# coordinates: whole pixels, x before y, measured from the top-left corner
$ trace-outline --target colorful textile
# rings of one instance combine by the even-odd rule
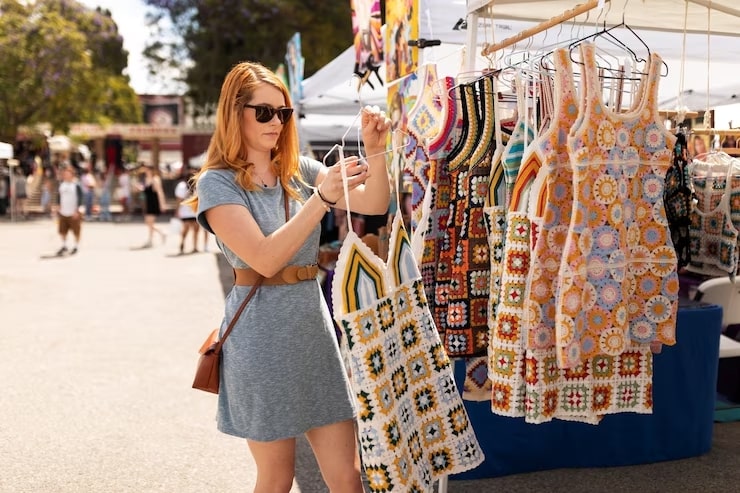
[[[524,415],[523,403],[525,390],[523,356],[524,358],[523,333],[521,322],[527,274],[529,270],[530,256],[530,222],[523,212],[509,212],[506,217],[506,223],[502,269],[499,292],[489,351],[491,364],[490,375],[492,382],[492,411],[497,414],[516,417]]]
[[[526,344],[527,348],[541,348],[554,347],[556,322],[555,318],[558,274],[571,215],[573,196],[573,174],[568,155],[567,135],[579,115],[577,95],[575,89],[567,50],[555,50],[554,59],[556,73],[555,90],[555,115],[552,126],[543,134],[539,141],[539,147],[543,157],[542,171],[545,175],[547,196],[544,217],[539,229],[539,240],[534,245],[526,295],[524,303],[525,322],[529,329]]]
[[[737,273],[738,265],[738,228],[733,224],[730,202],[734,187],[740,188],[740,180],[733,179],[733,163],[712,164],[694,161],[692,165],[692,182],[696,201],[690,213],[689,231],[691,259],[688,270],[692,272],[713,276],[718,276]],[[729,182],[730,189],[726,188]]]
[[[585,113],[580,125],[571,130],[568,139],[569,154],[574,171],[574,205],[559,273],[561,283],[557,301],[557,334],[558,360],[561,367],[573,368],[598,354],[617,356],[629,348],[630,342],[674,344],[678,294],[677,257],[670,238],[663,201],[663,187],[675,137],[667,132],[657,112],[657,92],[662,62],[657,54],[651,54],[645,92],[640,107],[627,113],[616,114],[602,103],[594,45],[586,42],[582,46],[586,89]]]
[[[690,220],[690,214],[692,207],[693,193],[690,187],[690,178],[688,174],[687,149],[687,144],[685,135],[681,133],[677,135],[677,140],[673,150],[673,164],[666,173],[664,193],[664,201],[666,213],[672,240],[676,253],[679,268],[688,265],[691,259],[689,224]]]
[[[652,353],[647,345],[635,345],[617,356],[598,355],[572,369],[563,369],[558,366],[555,342],[555,299],[557,295],[557,277],[572,206],[572,171],[569,165],[566,136],[579,115],[578,106],[568,51],[562,48],[554,53],[555,69],[555,112],[551,125],[538,139],[543,162],[541,172],[544,183],[545,211],[543,219],[536,210],[531,224],[539,223],[539,232],[533,246],[525,296],[522,324],[525,334],[525,395],[523,404],[525,420],[530,423],[543,423],[555,418],[597,424],[603,415],[620,412],[652,413]],[[540,198],[529,202],[531,208]]]
[[[483,462],[484,457],[455,384],[452,367],[443,347],[429,311],[419,271],[401,217],[397,215],[392,226],[388,260],[385,264],[351,231],[343,242],[336,268],[333,289],[335,319],[345,334],[344,340],[348,351],[352,385],[358,400],[358,429],[362,459],[371,492],[431,492],[435,479],[474,468]]]
[[[501,252],[501,258],[491,268],[497,271],[496,277],[500,278],[496,287],[498,293],[492,295],[488,302],[495,307],[495,315],[489,318],[491,329],[489,339],[489,376],[492,382],[492,412],[507,416],[523,416],[524,382],[523,358],[524,354],[523,337],[521,321],[526,281],[530,260],[530,225],[525,206],[522,212],[518,210],[521,203],[526,203],[524,197],[538,171],[540,161],[532,150],[533,135],[526,111],[527,94],[521,79],[517,76],[517,103],[519,119],[514,132],[501,158],[501,163],[496,163],[503,171],[505,187],[505,223],[502,229],[503,243],[492,243],[491,247]],[[522,161],[526,154],[528,166],[523,168]],[[489,194],[489,199],[500,200],[495,194]],[[489,210],[489,215],[498,212]]]
[[[506,185],[505,190],[505,203],[503,204],[507,209],[512,197],[514,185],[518,176],[524,154],[525,148],[531,143],[534,138],[534,129],[527,116],[526,99],[517,97],[517,122],[511,135],[501,158],[504,180]],[[516,78],[517,90],[520,92],[526,92],[525,86],[519,77]]]
[[[459,152],[452,154],[447,163],[453,191],[450,197],[450,215],[444,235],[444,247],[440,256],[440,269],[443,261],[449,269],[449,276],[444,285],[446,298],[446,324],[443,337],[444,346],[450,357],[482,356],[486,354],[488,343],[488,307],[490,266],[483,208],[488,192],[488,182],[490,170],[490,159],[495,147],[493,136],[494,123],[492,98],[486,96],[492,94],[492,79],[483,77],[468,96],[473,104],[468,104],[468,109],[472,110],[471,119],[476,121],[467,128],[467,136],[461,142]],[[436,314],[442,315],[441,305],[435,304]],[[474,104],[477,99],[482,104]]]
[[[438,78],[435,65],[427,64],[423,73],[420,78],[421,90],[417,97],[413,108],[409,111],[407,128],[408,136],[405,149],[404,182],[411,184],[411,216],[410,221],[411,231],[415,232],[418,228],[426,226],[422,222],[423,210],[422,206],[430,180],[431,164],[427,141],[433,137],[440,127],[446,110],[445,105],[452,103],[448,97],[438,97],[433,92],[434,85]]]
[[[442,126],[438,135],[429,141],[429,151],[433,160],[430,169],[430,184],[427,197],[430,207],[428,214],[428,219],[422,219],[427,225],[422,237],[423,243],[421,259],[421,273],[430,308],[434,314],[435,292],[435,280],[437,275],[439,251],[438,246],[448,219],[450,186],[446,163],[446,157],[456,144],[463,124],[462,111],[458,108],[459,99],[450,97],[445,107],[446,111],[442,119]],[[444,81],[446,91],[453,91],[454,79],[447,77]],[[412,246],[416,252],[414,241],[412,237]],[[442,330],[439,325],[437,330]]]
[[[440,176],[444,181],[440,180],[438,184],[437,201],[442,207],[442,211],[438,214],[437,219],[440,230],[435,246],[436,264],[432,281],[434,295],[432,308],[433,318],[446,350],[448,348],[447,337],[447,332],[449,328],[448,311],[449,307],[449,294],[452,282],[452,265],[454,258],[454,247],[457,241],[455,228],[450,228],[450,224],[455,222],[454,216],[457,212],[454,199],[456,197],[457,175],[450,172],[448,160],[451,160],[456,153],[460,153],[469,134],[477,135],[478,129],[478,122],[475,111],[472,86],[465,85],[460,88],[459,93],[462,103],[462,119],[468,124],[461,129],[461,136],[450,153],[448,159],[440,162],[440,166],[445,166],[445,170],[440,172]],[[467,151],[472,150],[472,143]],[[452,357],[453,353],[448,352]]]

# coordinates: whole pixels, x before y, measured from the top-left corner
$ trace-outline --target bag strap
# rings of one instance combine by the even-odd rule
[[[254,295],[257,289],[264,281],[264,276],[260,276],[256,283],[253,286],[250,291],[237,310],[223,335],[217,343],[214,349],[216,353],[219,353],[223,344],[229,335],[239,317],[248,303]],[[288,221],[290,212],[289,207],[289,200],[287,192],[284,189],[283,193],[284,199],[284,207],[286,222]],[[235,281],[236,279],[236,272],[234,271]]]

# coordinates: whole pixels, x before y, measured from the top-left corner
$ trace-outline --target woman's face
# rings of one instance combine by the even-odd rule
[[[695,138],[694,141],[694,150],[695,154],[701,154],[706,152],[706,146],[702,138]]]
[[[284,125],[279,119],[277,114],[273,114],[269,121],[262,123],[257,120],[257,109],[244,106],[242,110],[242,132],[248,151],[260,153],[268,152],[276,146]],[[251,99],[247,104],[255,106],[267,106],[274,109],[285,107],[285,99],[281,91],[268,84],[262,83],[255,89]]]

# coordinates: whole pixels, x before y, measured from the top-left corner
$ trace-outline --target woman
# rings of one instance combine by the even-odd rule
[[[235,269],[237,281],[227,297],[222,332],[260,274],[266,278],[242,314],[223,347],[217,426],[224,433],[245,438],[259,470],[255,492],[289,492],[293,481],[295,460],[295,437],[306,435],[330,492],[362,493],[354,421],[356,411],[328,309],[315,275],[318,256],[321,220],[331,206],[346,210],[341,169],[344,164],[352,211],[364,214],[385,214],[391,197],[384,153],[389,121],[377,108],[362,109],[362,132],[368,163],[352,157],[328,169],[315,160],[300,157],[296,125],[288,90],[275,74],[260,64],[245,62],[236,65],[227,75],[221,89],[214,131],[203,168],[195,178],[198,222],[215,235],[218,246]],[[301,265],[310,274],[285,283],[286,272],[294,272]],[[286,219],[284,204],[287,195],[290,211]]]
[[[198,251],[197,246],[198,234],[200,229],[196,220],[196,216],[195,212],[191,206],[187,204],[188,199],[193,195],[191,185],[189,182],[193,174],[192,172],[188,172],[188,176],[179,181],[175,188],[175,197],[180,201],[174,217],[179,218],[182,222],[182,227],[180,233],[181,238],[179,251],[180,255],[184,255],[185,242],[189,233],[192,232],[192,244],[193,242],[192,254]]]
[[[26,219],[27,184],[27,178],[23,170],[17,165],[14,169],[14,182],[15,190],[14,188],[15,195],[13,198],[14,206],[13,204],[15,214],[24,219]]]
[[[164,245],[166,239],[166,235],[161,229],[156,226],[157,217],[165,210],[165,198],[163,190],[161,178],[152,165],[144,165],[144,180],[141,186],[141,190],[144,196],[144,218],[148,231],[148,237],[147,241],[143,246],[146,248],[152,247],[153,241],[154,233],[158,233]]]
[[[689,150],[692,157],[696,157],[705,154],[707,151],[707,146],[705,141],[703,137],[699,135],[694,135],[692,141],[692,148]]]

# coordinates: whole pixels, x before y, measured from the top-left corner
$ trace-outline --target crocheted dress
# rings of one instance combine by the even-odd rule
[[[585,42],[581,47],[587,88],[584,118],[568,137],[569,155],[574,174],[572,214],[559,273],[561,283],[556,306],[558,360],[561,367],[572,368],[599,354],[618,356],[630,346],[630,342],[674,344],[678,294],[677,258],[670,237],[663,201],[664,178],[671,161],[671,151],[675,138],[666,131],[657,111],[657,94],[662,62],[658,54],[652,54],[643,99],[638,109],[618,115],[602,103],[594,45]]]
[[[434,481],[445,475],[456,474],[476,467],[485,460],[454,380],[453,370],[429,311],[421,278],[402,219],[398,214],[392,224],[388,261],[384,262],[371,251],[351,229],[341,247],[333,282],[334,318],[344,333],[352,384],[359,406],[358,429],[362,459],[371,492],[401,491],[432,492]]]

